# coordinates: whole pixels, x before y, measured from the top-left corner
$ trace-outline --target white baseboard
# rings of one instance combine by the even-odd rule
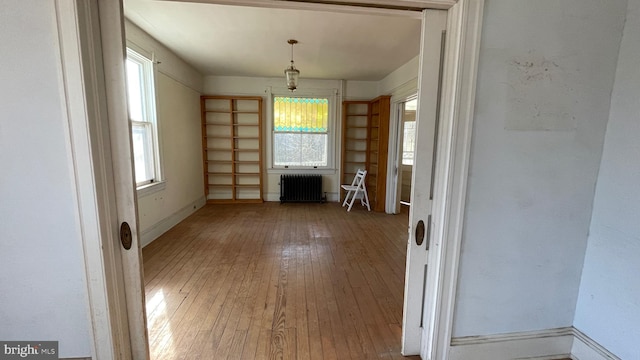
[[[480,336],[474,336],[454,338],[452,340],[448,359],[453,360],[518,360],[549,360],[569,358],[573,340],[573,327],[567,327],[538,331]]]
[[[279,192],[277,193],[267,193],[265,199],[265,201],[272,202],[279,202],[280,200],[280,194]],[[329,192],[325,193],[327,197],[327,202],[338,202],[339,200],[339,193],[335,192]]]
[[[573,329],[574,339],[571,351],[572,355],[572,359],[577,360],[620,360],[620,358],[613,354],[579,330],[574,328]]]
[[[620,360],[620,359],[580,331],[572,327],[565,327],[538,331],[454,338],[452,340],[448,360],[550,360],[570,358],[574,360]]]
[[[140,239],[142,248],[146,246],[183,220],[206,204],[206,199],[204,196],[191,203],[169,216],[141,232]]]

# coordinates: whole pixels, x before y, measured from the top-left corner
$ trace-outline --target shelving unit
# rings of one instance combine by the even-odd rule
[[[262,97],[232,96],[216,96],[206,95],[201,97],[203,161],[205,194],[209,203],[263,202],[262,178]]]
[[[343,101],[343,108],[342,137],[343,135],[342,150],[341,184],[351,183],[358,169],[368,169],[367,156],[368,137],[367,133],[369,113],[369,101]],[[346,195],[343,192],[342,196]]]
[[[358,168],[367,169],[367,188],[371,204],[374,211],[384,211],[386,192],[386,173],[389,130],[390,96],[382,96],[370,101],[343,101],[342,155],[341,178],[342,185],[351,182]]]
[[[370,112],[368,132],[368,138],[369,140],[367,157],[369,161],[369,172],[367,175],[367,188],[369,191],[371,204],[374,211],[384,211],[386,198],[386,178],[389,132],[390,104],[390,96],[380,96],[370,102]]]

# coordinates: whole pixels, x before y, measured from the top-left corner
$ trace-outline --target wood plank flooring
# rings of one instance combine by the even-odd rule
[[[337,203],[317,204],[267,204],[207,205],[143,249],[145,286],[151,360],[183,359],[420,359],[400,356],[400,343],[408,216],[368,212],[357,206],[349,213]]]

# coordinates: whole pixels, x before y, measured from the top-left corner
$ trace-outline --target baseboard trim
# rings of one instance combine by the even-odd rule
[[[187,205],[176,212],[153,225],[141,232],[140,239],[142,248],[148,245],[160,236],[206,204],[206,199],[204,196]]]
[[[571,350],[572,355],[572,359],[577,360],[622,360],[576,328],[572,328],[573,330],[574,339]]]
[[[466,360],[470,359],[479,360],[549,360],[564,359],[569,358],[574,336],[572,326],[560,328],[537,331],[478,336],[461,337],[452,339],[448,360]]]
[[[452,338],[448,360],[553,360],[570,358],[574,360],[622,360],[579,330],[573,327],[564,327],[537,331],[512,333],[481,336],[473,336]]]

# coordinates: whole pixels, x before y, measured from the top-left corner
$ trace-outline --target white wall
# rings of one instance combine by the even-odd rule
[[[59,354],[62,358],[91,356],[91,331],[81,237],[78,220],[80,215],[76,196],[67,120],[63,105],[60,58],[53,2],[34,0],[5,0],[0,15],[0,89],[0,289],[0,340],[59,340]]]
[[[404,64],[381,80],[378,84],[378,95],[406,96],[417,93],[417,80],[419,68],[419,56],[416,57]]]
[[[279,185],[280,175],[284,171],[274,170],[269,170],[269,153],[267,143],[271,135],[269,128],[268,88],[275,94],[288,94],[283,78],[266,78],[222,76],[205,76],[204,93],[208,95],[230,95],[263,96],[263,135],[264,143],[263,157],[264,171],[268,172],[264,179],[263,190],[266,201],[279,201],[280,189]],[[305,79],[301,78],[296,95],[326,95],[333,90],[338,92],[335,116],[336,123],[333,128],[335,151],[333,160],[337,169],[340,161],[341,127],[341,108],[342,96],[347,99],[370,99],[375,98],[377,89],[377,82],[351,81],[329,80]],[[338,201],[340,181],[340,173],[336,170],[322,172],[323,178],[323,191],[327,193],[328,201]],[[347,92],[342,95],[343,84]]]
[[[586,245],[595,184],[600,160],[627,1],[573,0],[486,0],[480,54],[468,190],[454,323],[454,337],[549,329],[572,326]]]
[[[610,115],[597,184],[589,237],[575,319],[575,327],[623,359],[640,359],[640,348],[637,343],[640,338],[640,283],[637,278],[640,273],[640,68],[637,63],[640,58],[640,0],[629,0],[628,9],[612,97]]]
[[[164,45],[159,42],[127,19],[125,19],[126,41],[128,46],[148,57],[155,56],[155,60],[159,62],[156,67],[158,71],[173,79],[198,92],[202,92],[203,86],[203,76],[194,68],[179,57]]]
[[[161,185],[159,191],[145,192],[138,192],[138,214],[142,246],[146,245],[205,204],[204,193],[202,158],[200,99],[204,79],[196,70],[179,58],[168,49],[130,22],[126,21],[127,45],[148,56],[155,55],[155,59],[160,62],[156,67],[155,77],[157,117],[159,126],[160,148],[163,167],[163,176],[165,183]]]

